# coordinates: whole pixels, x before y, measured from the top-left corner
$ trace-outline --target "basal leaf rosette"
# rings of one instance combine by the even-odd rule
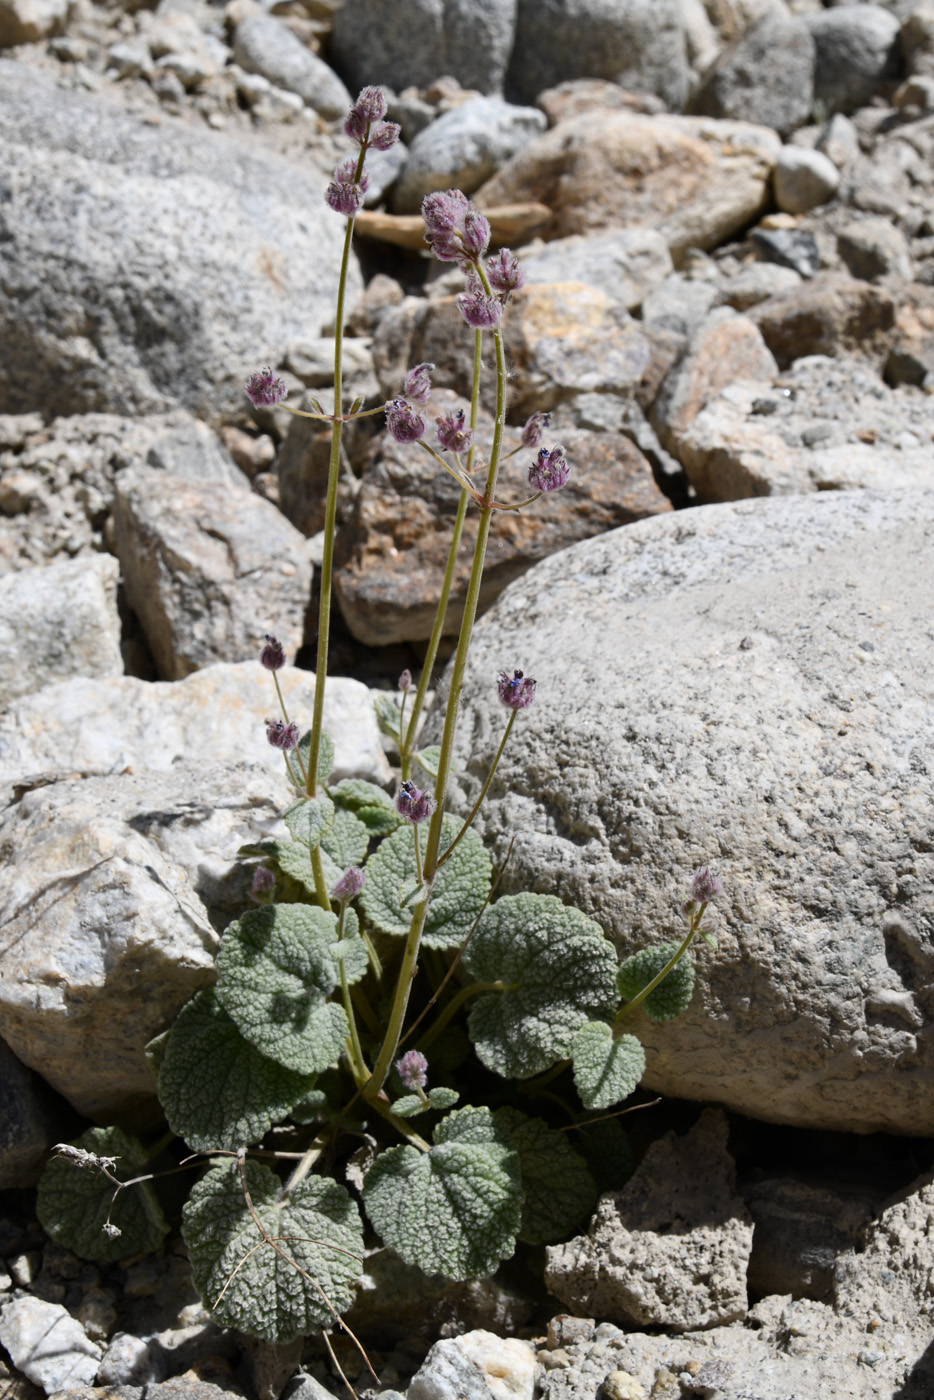
[[[675,1019],[685,1011],[693,994],[695,974],[690,954],[686,952],[673,969],[642,1003],[642,1008],[652,1021],[663,1022]],[[626,959],[619,968],[618,983],[620,993],[626,1001],[630,1001],[659,974],[677,951],[679,944],[673,942],[645,948]]]
[[[327,1000],[341,979],[333,949],[337,941],[337,918],[333,913],[301,904],[279,904],[250,911],[226,930],[217,958],[219,1000],[247,1041],[285,1068],[307,1075],[322,1071],[337,1060],[350,1030],[342,1007]]]
[[[108,1262],[156,1250],[170,1230],[150,1183],[146,1182],[120,1190],[97,1168],[80,1167],[63,1155],[50,1158],[38,1186],[37,1211],[40,1222],[51,1237],[82,1258]],[[71,1145],[88,1153],[116,1159],[115,1175],[125,1181],[146,1168],[147,1152],[139,1140],[116,1127],[89,1129]],[[113,1230],[104,1231],[108,1218]]]
[[[243,1037],[212,988],[198,993],[180,1012],[165,1042],[158,1074],[159,1095],[170,1128],[195,1151],[236,1148],[259,1141],[275,1122],[282,1120],[314,1087],[314,1076],[287,1069],[264,1055]]]
[[[541,1118],[531,1118],[516,1109],[507,1107],[495,1110],[494,1119],[506,1132],[519,1155],[523,1199],[519,1238],[529,1244],[555,1243],[566,1238],[593,1209],[597,1198],[595,1183],[585,1161],[571,1146],[566,1134],[550,1127]]]
[[[492,876],[492,864],[479,836],[471,828],[435,878],[421,946],[444,949],[458,946],[467,936],[488,895]],[[400,936],[408,934],[412,917],[409,897],[418,885],[413,828],[407,824],[385,839],[367,864],[367,884],[360,898],[361,905],[368,919],[383,933]],[[459,818],[446,814],[442,827],[442,851],[454,840],[463,825]]]
[[[393,1147],[379,1156],[365,1179],[363,1197],[369,1218],[384,1241],[406,1261],[429,1273],[440,1273],[454,1280],[488,1276],[513,1253],[522,1211],[518,1156],[508,1137],[488,1109],[471,1107],[452,1112],[436,1127],[433,1148],[426,1153],[409,1146]]]
[[[611,1027],[604,1022],[591,1022],[581,1027],[575,1036],[572,1045],[575,1084],[584,1106],[590,1109],[608,1108],[629,1097],[638,1085],[645,1070],[645,1054],[642,1044],[634,1035],[623,1035],[614,1040]]]
[[[285,1201],[280,1200],[282,1188],[278,1177],[268,1168],[249,1160],[245,1165],[246,1182],[256,1214],[281,1252],[263,1240],[246,1204],[238,1169],[228,1162],[212,1167],[195,1187],[183,1212],[182,1232],[188,1248],[195,1285],[217,1321],[275,1344],[284,1344],[329,1324],[352,1303],[362,1266],[363,1246],[362,1224],[355,1204],[345,1188],[332,1180],[315,1176],[306,1177]]]
[[[505,983],[505,990],[478,997],[469,1017],[470,1034],[481,1062],[504,1077],[528,1078],[569,1057],[574,1034],[588,1021],[610,1017],[617,1007],[616,954],[597,923],[553,896],[525,893],[502,898],[485,911],[463,957],[466,968],[478,981]]]

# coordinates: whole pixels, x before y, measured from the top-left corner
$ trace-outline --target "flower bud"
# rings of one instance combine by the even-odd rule
[[[367,127],[382,120],[387,110],[385,95],[379,87],[371,86],[362,89],[356,101],[351,108],[344,123],[345,133],[361,145],[366,136]]]
[[[413,680],[411,672],[407,667],[401,674],[398,680],[397,688],[404,693],[411,689]]]
[[[424,418],[420,416],[404,398],[398,398],[389,402],[385,407],[387,428],[396,441],[405,444],[417,442],[425,434],[426,426]]]
[[[386,151],[392,148],[399,140],[401,136],[401,126],[393,122],[386,122],[379,125],[371,134],[369,143],[372,148],[381,151]]]
[[[515,255],[504,247],[487,265],[488,278],[493,288],[501,293],[508,294],[523,287],[526,280],[525,275]]]
[[[700,904],[706,904],[713,900],[722,893],[723,886],[716,874],[707,867],[704,867],[695,874],[692,884],[692,897]]]
[[[352,156],[336,167],[333,181],[328,185],[325,195],[325,200],[329,207],[336,212],[352,218],[363,205],[363,196],[369,184],[369,177],[364,172],[357,180],[357,161]]]
[[[525,677],[523,671],[517,669],[511,678],[506,671],[500,673],[498,680],[498,691],[500,702],[510,709],[518,711],[529,708],[534,703],[536,683],[534,679]]]
[[[364,870],[355,866],[350,866],[331,889],[330,894],[332,900],[343,903],[355,898],[363,889],[367,879]]]
[[[470,428],[465,427],[465,413],[462,409],[454,413],[436,419],[438,441],[443,450],[459,453],[468,451],[473,441],[474,434]]]
[[[402,782],[396,800],[396,808],[403,819],[413,824],[420,824],[430,817],[435,810],[436,804],[435,799],[428,792],[419,790],[411,780],[406,779]]]
[[[478,279],[471,279],[465,292],[456,297],[456,303],[466,323],[474,329],[488,329],[498,324],[503,314],[503,305],[496,297],[487,295]]]
[[[428,1063],[426,1057],[420,1052],[416,1050],[410,1050],[400,1057],[395,1063],[395,1068],[404,1087],[412,1093],[419,1089],[424,1090],[427,1080]]]
[[[431,392],[430,372],[434,370],[434,364],[430,362],[425,362],[417,365],[409,371],[405,378],[403,388],[403,395],[416,404],[423,405],[427,402]]]
[[[536,461],[529,469],[528,481],[532,489],[545,494],[559,490],[565,485],[569,477],[569,468],[562,446],[556,446],[549,450],[542,448],[539,452]]]
[[[538,411],[529,417],[523,427],[520,440],[522,447],[532,449],[538,448],[541,442],[544,429],[549,426],[551,413]]]
[[[260,662],[262,666],[274,672],[279,670],[284,666],[286,659],[283,646],[273,634],[264,634],[265,644],[260,655]]]
[[[250,896],[253,901],[260,904],[272,902],[271,897],[276,889],[276,881],[273,872],[266,867],[261,866],[256,868],[253,874]]]
[[[293,722],[288,724],[280,718],[266,720],[267,740],[271,746],[286,752],[293,750],[298,744],[299,740],[298,726]]]
[[[270,367],[266,366],[260,371],[256,371],[250,376],[245,385],[245,392],[255,408],[272,407],[284,400],[287,394],[287,389],[283,380],[275,376]]]

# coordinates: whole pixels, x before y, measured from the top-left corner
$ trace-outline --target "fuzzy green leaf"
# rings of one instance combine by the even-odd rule
[[[428,1097],[432,1110],[445,1110],[453,1107],[461,1095],[455,1090],[444,1086],[439,1086],[428,1091]]]
[[[589,1109],[609,1108],[627,1098],[639,1084],[645,1069],[645,1053],[640,1041],[632,1035],[623,1035],[618,1040],[613,1039],[611,1027],[604,1022],[590,1022],[579,1029],[572,1044],[575,1084],[584,1106]]]
[[[436,877],[421,944],[430,948],[448,948],[458,946],[468,934],[488,895],[492,873],[491,863],[479,836],[471,828]],[[417,882],[413,828],[407,824],[384,841],[367,863],[367,884],[359,900],[367,917],[382,933],[400,936],[407,934],[411,923],[411,912],[402,902],[411,892],[411,882]],[[451,843],[461,828],[462,821],[450,815],[445,815],[442,828],[442,849]]]
[[[451,1113],[436,1127],[435,1144],[427,1154],[408,1146],[395,1147],[381,1154],[367,1175],[363,1191],[365,1207],[377,1232],[403,1259],[429,1273],[441,1273],[456,1280],[490,1275],[502,1259],[512,1255],[522,1207],[517,1154],[487,1108],[467,1108]]]
[[[232,1149],[259,1141],[274,1123],[285,1117],[313,1086],[313,1077],[287,1069],[263,1055],[241,1035],[236,1025],[220,1003],[214,989],[200,992],[182,1009],[170,1033],[159,1077],[159,1095],[170,1127],[194,1150]]]
[[[362,779],[345,779],[330,791],[337,806],[353,812],[364,825],[371,837],[389,834],[401,824],[402,820],[395,807],[393,800],[385,791],[374,784]]]
[[[330,946],[330,951],[338,964],[343,963],[349,985],[353,985],[364,977],[369,969],[369,953],[365,942],[359,934],[359,922],[353,908],[348,907],[345,912],[344,937]]]
[[[228,1163],[212,1167],[194,1188],[183,1213],[183,1235],[189,1250],[194,1283],[219,1325],[229,1325],[274,1344],[283,1344],[334,1322],[334,1315],[350,1307],[362,1266],[363,1246],[362,1228],[356,1206],[346,1190],[335,1181],[315,1176],[306,1177],[283,1204],[279,1178],[266,1167],[250,1161],[245,1164],[246,1182],[255,1211],[269,1236],[278,1243],[281,1253],[263,1239],[246,1205],[239,1171]]]
[[[332,859],[341,874],[349,867],[362,865],[366,857],[370,838],[370,833],[362,821],[351,811],[344,809],[337,809],[331,827],[322,839],[321,844],[322,851]]]
[[[51,1237],[84,1259],[111,1262],[138,1253],[149,1253],[157,1249],[169,1231],[162,1209],[148,1181],[119,1191],[97,1167],[83,1167],[64,1156],[53,1156],[46,1166],[38,1187],[37,1208],[38,1219]],[[115,1174],[122,1180],[130,1179],[146,1166],[147,1152],[138,1139],[115,1127],[90,1129],[71,1145],[95,1156],[116,1158]],[[103,1229],[109,1218],[111,1231]]]
[[[458,1091],[440,1086],[427,1092],[427,1103],[417,1094],[408,1094],[395,1101],[392,1105],[392,1112],[403,1118],[414,1117],[423,1112],[443,1110],[453,1107],[459,1097]]]
[[[146,1044],[144,1048],[144,1052],[153,1074],[157,1080],[164,1059],[167,1043],[172,1030],[170,1026]]]
[[[415,760],[430,778],[437,778],[439,769],[441,750],[439,746],[429,746],[414,755]]]
[[[584,1160],[571,1146],[565,1133],[550,1128],[543,1119],[528,1117],[517,1109],[506,1107],[495,1111],[494,1119],[506,1132],[519,1155],[523,1200],[519,1238],[530,1244],[552,1243],[565,1239],[594,1207],[597,1197],[595,1184]]]
[[[381,693],[374,696],[374,704],[378,725],[381,731],[394,739],[399,740],[402,720],[402,714],[398,705],[392,700],[388,694]]]
[[[325,1115],[328,1107],[328,1096],[322,1088],[314,1087],[297,1103],[291,1109],[288,1116],[301,1125],[315,1123]]]
[[[302,904],[279,904],[251,910],[226,930],[217,958],[218,996],[243,1036],[260,1051],[284,1067],[306,1075],[319,1072],[337,1060],[349,1031],[343,1008],[327,1000],[339,981],[339,969],[332,950],[337,941],[337,917],[332,913]]]
[[[616,956],[598,923],[552,896],[525,893],[500,899],[484,913],[463,958],[466,969],[480,982],[504,982],[506,990],[479,997],[469,1016],[469,1030],[480,1060],[503,1077],[528,1078],[569,1056],[574,1035],[588,1020],[612,1014],[616,1004]]]
[[[323,791],[315,798],[300,799],[287,808],[283,814],[283,820],[294,840],[301,842],[310,852],[316,848],[325,834],[329,831],[334,817],[334,806],[330,798]]]
[[[693,994],[695,974],[690,954],[686,952],[675,967],[641,1005],[652,1021],[663,1022],[675,1019],[687,1008]],[[618,990],[626,1001],[630,1001],[659,974],[676,952],[679,944],[668,943],[644,948],[624,961],[618,970]]]
[[[305,793],[305,780],[302,774],[302,767],[306,775],[309,765],[312,731],[308,730],[301,738],[296,750],[285,754],[286,765],[293,785],[301,792]],[[317,782],[320,787],[326,785],[334,764],[335,749],[333,740],[326,733],[322,733],[319,749],[319,757],[317,775]],[[301,756],[301,765],[296,758],[296,752]]]

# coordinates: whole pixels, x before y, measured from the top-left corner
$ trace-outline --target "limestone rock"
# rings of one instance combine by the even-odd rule
[[[50,1395],[93,1383],[102,1353],[101,1348],[87,1337],[80,1323],[62,1305],[26,1295],[9,1299],[0,1310],[0,1338],[15,1366],[31,1381]]]
[[[520,107],[497,98],[477,97],[462,103],[433,122],[411,142],[406,163],[394,189],[392,203],[396,213],[419,213],[423,197],[437,190],[457,188],[470,195],[535,136],[545,130],[547,121],[543,113],[536,107]]]
[[[352,517],[337,538],[335,592],[343,615],[355,638],[369,645],[385,645],[394,641],[427,638],[433,624],[438,593],[448,554],[451,529],[460,494],[458,484],[425,454],[397,444],[387,434],[363,478]],[[505,585],[537,560],[579,539],[651,513],[670,511],[670,505],[656,485],[649,465],[637,448],[619,434],[573,429],[561,432],[572,476],[562,491],[543,497],[522,514],[497,513],[488,548],[480,607],[487,608]],[[477,515],[469,509],[447,617],[447,632],[459,628],[477,526]],[[521,500],[529,492],[525,476],[534,453],[513,458],[503,469],[496,495],[502,500]],[[431,418],[460,401],[439,392],[429,410]],[[507,450],[519,440],[514,432],[507,437]]]
[[[71,11],[71,0],[0,0],[0,49],[31,43],[37,43],[53,34],[61,33]]]
[[[309,49],[285,24],[268,14],[251,14],[237,26],[234,44],[234,56],[238,64],[247,72],[259,74],[277,86],[297,94],[309,106],[326,118],[333,119],[345,116],[352,103],[352,97],[329,65]]]
[[[115,510],[115,538],[129,604],[140,621],[162,678],[179,679],[217,661],[236,661],[259,655],[265,633],[275,632],[288,654],[300,647],[311,592],[312,568],[303,537],[270,503],[245,490],[235,491],[214,482],[193,483],[146,467],[123,472],[118,480]]]
[[[527,249],[522,254],[521,263],[528,284],[572,282],[584,282],[625,306],[627,310],[634,311],[642,304],[646,296],[661,284],[672,271],[672,262],[665,240],[656,230],[646,229],[623,229],[588,236],[574,235]]]
[[[515,32],[516,0],[395,0],[391,8],[382,0],[345,0],[335,15],[330,52],[336,68],[354,92],[365,84],[380,84],[401,91],[409,86],[424,87],[443,75],[455,77],[462,87],[486,93],[501,93]]]
[[[507,82],[523,101],[534,101],[539,92],[558,83],[579,78],[609,79],[623,88],[658,95],[671,110],[680,110],[688,93],[689,73],[685,25],[680,6],[671,0],[651,4],[644,0],[618,0],[610,5],[601,0],[518,0],[515,41]]]
[[[812,115],[816,51],[814,41],[803,19],[772,13],[764,16],[716,58],[691,101],[692,110],[708,116],[753,122],[776,129],[783,137],[806,123]],[[774,61],[777,53],[782,55],[781,63]]]
[[[342,222],[322,203],[327,175],[225,134],[181,124],[151,126],[87,93],[59,88],[33,68],[0,60],[0,124],[10,135],[0,151],[0,179],[14,194],[3,204],[4,278],[0,293],[0,336],[17,341],[17,360],[0,366],[0,410],[12,413],[41,407],[50,414],[108,411],[131,414],[157,412],[183,405],[211,423],[247,415],[242,380],[300,336],[317,333],[332,316],[343,235]],[[352,258],[348,307],[360,290],[359,272]]]
[[[267,674],[254,662],[212,665],[178,682],[147,682],[130,676],[99,680],[78,680],[47,687],[10,705],[0,717],[0,781],[8,783],[38,774],[43,782],[54,781],[63,771],[100,774],[145,769],[166,772],[190,762],[244,762],[278,776],[283,772],[282,755],[267,744],[263,719],[275,710],[275,696]],[[380,743],[371,694],[365,686],[355,680],[329,677],[324,702],[324,728],[335,742],[334,780],[358,776],[385,785],[391,773]],[[277,675],[289,713],[304,731],[310,724],[314,705],[315,675],[286,665]]]
[[[754,1223],[753,1245],[747,1275],[750,1292],[757,1295],[784,1294],[827,1302],[833,1301],[834,1273],[838,1257],[857,1248],[863,1228],[871,1222],[877,1202],[870,1193],[829,1189],[825,1185],[791,1176],[763,1175],[761,1179],[744,1186],[742,1193]]]
[[[835,355],[855,352],[882,359],[888,347],[889,333],[895,321],[895,305],[892,295],[885,289],[860,281],[840,272],[825,272],[784,293],[778,294],[752,308],[749,314],[778,363],[784,368],[800,358],[813,355]]]
[[[830,200],[840,184],[840,174],[834,163],[819,151],[789,144],[782,149],[773,176],[776,202],[780,210],[792,214],[802,214]]]
[[[753,1224],[736,1190],[734,1163],[727,1150],[728,1122],[722,1111],[708,1110],[683,1138],[670,1132],[653,1144],[623,1191],[602,1196],[587,1235],[548,1249],[545,1279],[549,1290],[577,1313],[588,1314],[627,1326],[658,1326],[678,1332],[715,1327],[743,1319],[747,1310],[746,1269],[752,1246]]]
[[[119,565],[111,555],[98,555],[0,575],[0,707],[20,696],[31,695],[40,687],[75,676],[98,677],[123,675],[116,596]]]
[[[896,83],[901,75],[902,63],[899,41],[900,24],[896,15],[878,5],[843,4],[805,17],[816,47],[814,97],[830,111],[849,113],[868,103],[879,88]]]
[[[476,193],[481,206],[535,199],[553,209],[545,237],[554,238],[624,226],[655,228],[663,234],[676,263],[689,247],[710,249],[753,221],[768,203],[768,180],[782,144],[775,132],[765,127],[738,122],[666,115],[650,118],[623,111],[589,112],[565,121],[531,142]]]
[[[682,1098],[716,1099],[736,1111],[778,1122],[846,1131],[926,1134],[934,1128],[934,1051],[926,1035],[932,957],[924,934],[934,903],[924,835],[934,819],[924,737],[934,716],[934,692],[917,621],[928,613],[934,492],[922,487],[902,492],[822,492],[812,496],[711,506],[643,521],[547,560],[509,588],[475,631],[458,731],[452,806],[467,812],[484,780],[502,725],[489,679],[509,656],[539,683],[535,718],[504,758],[479,820],[496,860],[516,837],[502,889],[556,893],[599,921],[623,954],[674,935],[681,895],[695,868],[714,860],[726,884],[717,954],[699,949],[697,987],[686,1015],[662,1027],[644,1020],[637,1028],[647,1047],[646,1088]]]
[[[532,1400],[535,1388],[535,1356],[528,1343],[517,1338],[503,1338],[481,1329],[436,1342],[412,1380],[407,1392],[408,1400]]]

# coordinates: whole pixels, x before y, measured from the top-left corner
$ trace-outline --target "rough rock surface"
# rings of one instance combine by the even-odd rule
[[[692,99],[692,110],[705,115],[753,122],[774,128],[782,136],[807,123],[812,114],[816,49],[804,19],[772,13],[762,18],[721,54],[707,72],[699,89]],[[774,60],[778,51],[783,56],[780,63]]]
[[[352,515],[337,539],[335,590],[345,620],[356,638],[372,645],[429,637],[434,618],[438,593],[449,550],[450,532],[461,489],[428,455],[397,444],[387,434],[363,478]],[[537,560],[576,540],[656,512],[668,512],[671,506],[656,485],[648,462],[634,445],[619,434],[570,429],[561,436],[572,471],[568,485],[560,492],[544,497],[525,513],[498,512],[488,547],[481,606],[487,608],[505,585]],[[469,509],[447,617],[447,630],[456,632],[465,596],[477,526],[477,513]],[[530,492],[525,476],[534,454],[527,452],[504,464],[497,495],[505,501],[521,500]],[[460,402],[454,395],[439,392],[429,416],[433,417]],[[508,446],[514,445],[518,436],[512,433]]]
[[[479,820],[500,859],[516,836],[503,886],[556,893],[599,920],[623,952],[672,936],[680,895],[693,870],[708,861],[718,865],[726,886],[719,952],[698,951],[699,985],[686,1016],[668,1025],[640,1024],[649,1057],[645,1086],[678,1097],[711,1098],[746,1114],[801,1126],[924,1134],[934,1130],[934,1044],[928,1032],[931,954],[924,934],[934,901],[926,834],[932,822],[930,767],[924,742],[934,707],[927,656],[934,492],[822,493],[814,497],[737,503],[643,521],[547,560],[506,592],[478,629],[466,681],[455,761],[462,775],[454,800],[468,809],[486,773],[502,724],[490,680],[508,658],[538,680],[537,714],[505,757]]]
[[[622,229],[589,236],[575,235],[524,249],[521,260],[527,283],[561,283],[571,281],[584,281],[634,312],[642,304],[647,294],[660,285],[672,271],[671,258],[664,238],[653,229]]]
[[[664,115],[652,119],[626,112],[588,112],[567,120],[532,142],[476,193],[480,207],[531,200],[546,204],[553,214],[544,236],[554,238],[621,226],[656,228],[663,234],[676,262],[689,247],[712,248],[754,220],[768,203],[768,180],[782,144],[774,131],[746,123]]]
[[[236,28],[234,55],[238,64],[248,72],[257,73],[279,87],[295,93],[308,105],[327,118],[333,119],[345,116],[353,98],[327,63],[315,54],[286,26],[270,15],[254,14],[247,17]]]
[[[744,1319],[747,1308],[746,1275],[754,1227],[736,1187],[734,1161],[727,1150],[728,1122],[721,1110],[706,1110],[693,1128],[681,1138],[670,1132],[653,1143],[624,1190],[602,1196],[587,1234],[547,1250],[545,1280],[549,1290],[574,1312],[633,1327],[660,1326],[676,1331],[696,1331]]]
[[[26,67],[0,59],[0,124],[11,135],[0,152],[0,178],[11,196],[2,203],[4,278],[0,291],[0,335],[20,346],[15,362],[0,367],[0,411],[147,413],[183,404],[210,422],[244,411],[242,379],[284,344],[320,329],[333,312],[343,226],[323,202],[325,176],[235,138],[179,125],[160,130],[80,92],[68,92]],[[351,273],[349,305],[361,286],[354,262]]]
[[[366,84],[382,84],[400,91],[412,85],[420,86],[444,74],[456,78],[463,87],[487,93],[500,93],[515,33],[516,0],[396,0],[388,7],[383,0],[345,0],[335,15],[331,52],[336,68],[354,91]]]
[[[433,122],[411,142],[405,166],[394,189],[393,208],[399,213],[418,213],[424,196],[438,190],[457,188],[469,195],[547,126],[545,115],[536,107],[518,107],[495,98],[477,97],[462,103]]]
[[[267,744],[263,720],[275,710],[275,695],[269,679],[255,661],[210,666],[179,682],[148,682],[131,677],[96,680],[76,680],[45,688],[10,705],[0,717],[0,781],[11,783],[30,775],[69,772],[103,774],[145,769],[167,771],[190,762],[244,762],[281,776],[283,756]],[[329,677],[324,706],[324,729],[335,742],[334,780],[358,776],[384,785],[391,772],[380,742],[371,693],[360,681]],[[287,666],[277,674],[289,713],[304,731],[311,719],[316,681],[311,673]]]
[[[10,1298],[0,1310],[0,1338],[16,1367],[31,1381],[50,1395],[93,1383],[102,1353],[100,1346],[88,1338],[81,1324],[60,1304],[25,1295]]]
[[[237,491],[216,482],[193,483],[147,467],[123,472],[116,485],[115,540],[129,603],[140,622],[162,678],[179,679],[214,662],[242,660],[259,655],[265,633],[276,633],[289,655],[300,647],[311,593],[312,565],[303,536],[271,504],[247,490]]]
[[[119,565],[111,555],[99,555],[0,575],[0,706],[16,698],[32,694],[43,686],[75,676],[99,677],[123,675],[116,596]]]
[[[888,290],[850,277],[844,272],[825,272],[786,292],[775,295],[751,310],[750,314],[780,366],[786,367],[803,356],[858,353],[877,360],[883,359],[891,338],[890,333],[895,321],[895,302]]]
[[[432,1348],[411,1382],[407,1392],[407,1400],[532,1400],[535,1389],[535,1356],[528,1343],[517,1338],[504,1338],[483,1330],[474,1330],[463,1336],[439,1340]]]

